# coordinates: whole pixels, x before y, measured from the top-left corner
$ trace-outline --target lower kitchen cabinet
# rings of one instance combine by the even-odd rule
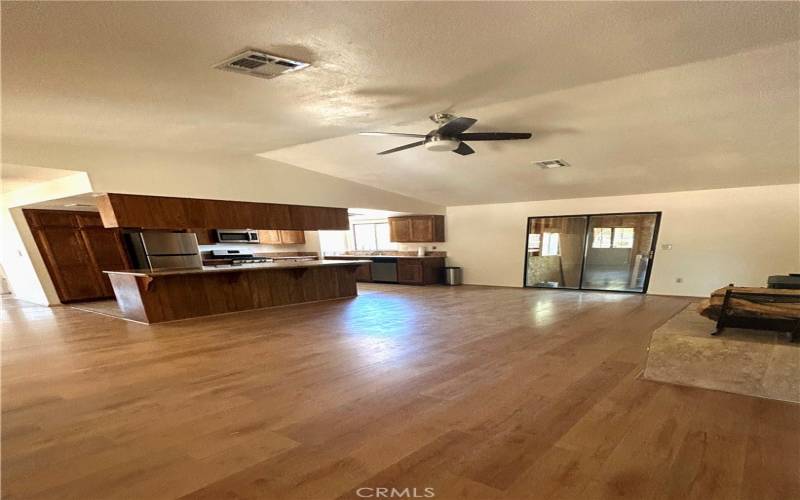
[[[356,268],[356,272],[355,273],[356,277],[356,281],[363,282],[372,282],[372,275],[371,264],[362,264]]]
[[[423,269],[423,265],[420,259],[398,259],[397,270],[398,282],[405,284],[424,284],[423,275],[424,277]]]
[[[397,284],[420,285],[437,284],[443,282],[443,270],[445,263],[445,257],[398,257],[396,259],[396,268]],[[372,264],[363,264],[356,270],[357,281],[364,282],[373,282]],[[383,261],[396,256],[388,255],[379,256],[324,256],[325,260],[371,260],[379,258]],[[384,279],[378,279],[382,283],[395,283]]]
[[[107,229],[102,226],[99,214],[91,212],[40,210],[24,209],[24,214],[61,302],[84,301],[115,297],[107,275],[102,274],[102,270],[120,270],[130,267],[119,229]]]
[[[429,257],[420,259],[410,258],[402,258],[398,259],[398,282],[404,284],[424,285],[442,283],[443,281],[443,269],[445,262],[445,257]]]

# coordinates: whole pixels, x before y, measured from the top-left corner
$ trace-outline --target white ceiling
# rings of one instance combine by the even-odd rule
[[[2,6],[3,146],[21,164],[25,151],[36,150],[38,159],[57,166],[63,149],[112,150],[127,156],[156,152],[240,156],[265,152],[269,158],[441,204],[458,204],[631,193],[797,181],[798,53],[798,30],[799,4],[761,2],[553,3],[339,2],[134,3],[4,2]],[[416,150],[378,158],[372,153],[402,143],[392,139],[353,136],[363,129],[428,131],[425,115],[445,109],[480,119],[476,130],[534,131],[536,139],[516,144],[472,144],[479,153],[468,158]],[[310,69],[273,80],[263,80],[210,69],[212,65],[248,46],[313,63]],[[532,170],[529,161],[563,156],[575,166],[555,171]]]

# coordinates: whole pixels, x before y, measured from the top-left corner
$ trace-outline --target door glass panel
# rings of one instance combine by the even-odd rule
[[[640,292],[644,290],[656,226],[657,214],[622,214],[620,215],[594,215],[589,217],[588,234],[589,234],[581,288],[599,290],[633,291]]]
[[[533,287],[562,288],[579,288],[581,280],[581,268],[583,256],[587,223],[587,216],[569,216],[567,217],[539,217],[531,218],[528,229],[527,252],[527,260],[525,280],[525,285]]]

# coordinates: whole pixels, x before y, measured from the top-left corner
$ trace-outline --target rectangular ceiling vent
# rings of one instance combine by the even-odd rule
[[[549,160],[538,161],[534,163],[543,169],[551,169],[556,168],[567,167],[571,165],[564,160],[558,159]]]
[[[259,51],[253,50],[245,50],[245,51],[225,60],[214,66],[215,68],[249,75],[261,78],[270,79],[286,73],[297,71],[310,66],[310,64],[285,58]]]

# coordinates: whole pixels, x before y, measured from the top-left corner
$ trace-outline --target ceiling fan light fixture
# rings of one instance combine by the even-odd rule
[[[431,137],[425,144],[425,148],[430,151],[443,152],[450,152],[456,150],[460,146],[461,142],[457,140],[449,138],[435,137]]]

